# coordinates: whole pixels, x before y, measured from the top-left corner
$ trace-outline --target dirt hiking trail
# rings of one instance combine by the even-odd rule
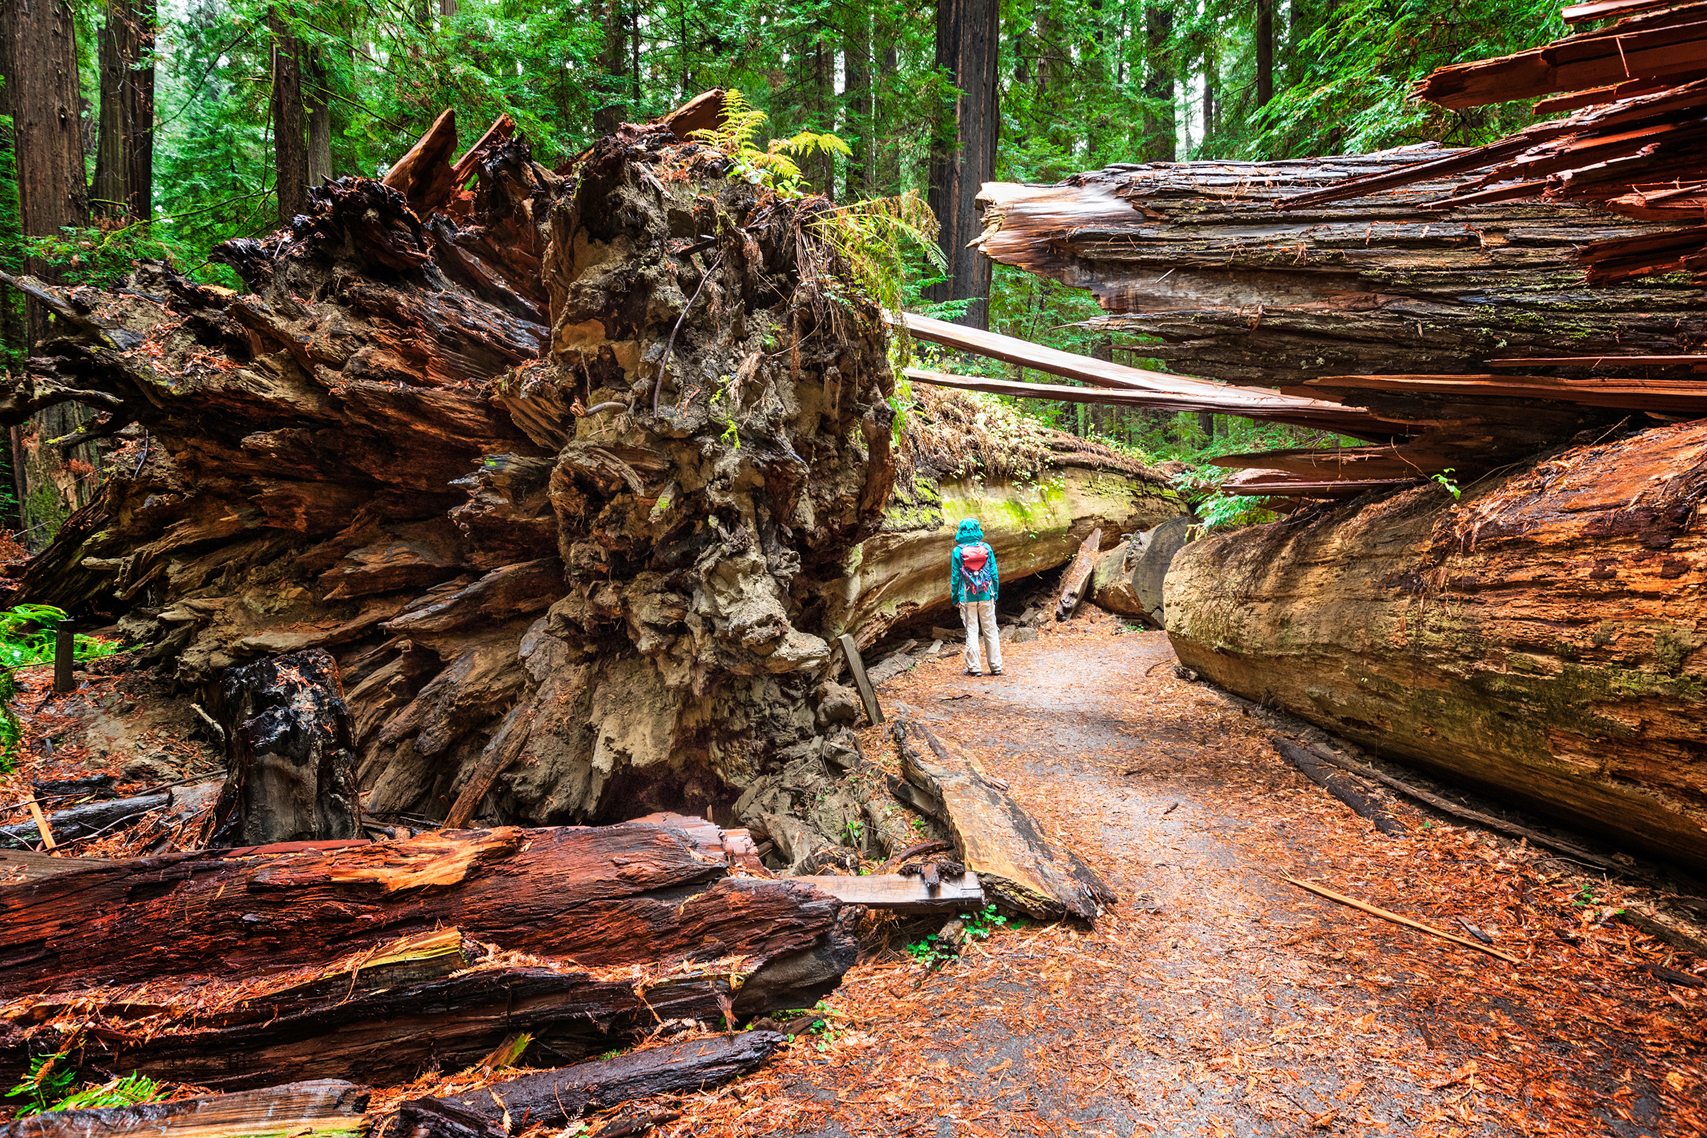
[[[1646,964],[1690,966],[1690,959],[1609,918],[1642,890],[1583,876],[1544,852],[1422,813],[1397,797],[1388,804],[1410,834],[1387,839],[1277,756],[1270,731],[1214,689],[1178,677],[1166,635],[1124,630],[1120,621],[1094,613],[1046,630],[1040,641],[1005,646],[1005,676],[968,678],[952,649],[882,687],[883,706],[975,749],[1051,839],[1066,843],[1092,864],[1122,899],[1093,929],[1058,926],[1001,929],[933,972],[899,950],[924,934],[890,927],[888,951],[869,952],[827,1002],[829,1031],[802,1038],[766,1071],[691,1100],[661,1133],[676,1135],[1401,1135],[1612,1134],[1677,1138],[1702,1134],[1707,993],[1656,979]],[[1304,878],[1462,936],[1464,920],[1489,934],[1518,967],[1308,894],[1277,875]],[[868,759],[895,769],[894,748],[881,728],[862,736]]]

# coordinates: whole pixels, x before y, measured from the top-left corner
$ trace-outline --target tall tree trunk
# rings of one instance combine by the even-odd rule
[[[1216,103],[1215,91],[1218,79],[1218,63],[1213,36],[1206,41],[1202,56],[1203,78],[1202,111],[1202,127],[1198,151],[1193,157],[1208,157],[1207,144],[1215,129]]]
[[[459,10],[458,0],[439,0],[439,9],[442,21],[448,22],[453,19],[457,14]]]
[[[853,156],[847,165],[847,200],[876,196],[875,180],[877,167],[875,142],[874,97],[871,67],[871,15],[863,6],[849,15],[844,42],[844,70],[847,98],[847,130],[852,136]]]
[[[114,219],[137,219],[151,217],[154,70],[151,63],[156,20],[155,0],[109,0],[98,55],[100,101],[97,142],[97,159],[92,198],[97,212]]]
[[[322,53],[317,49],[305,53],[307,67],[304,77],[304,100],[307,112],[307,185],[316,186],[332,176],[333,168],[331,150],[332,122],[329,89],[330,75]]]
[[[90,222],[80,126],[78,61],[72,10],[65,4],[6,0],[9,23],[7,85],[11,92],[21,231],[25,236],[54,236],[63,228],[85,226]],[[38,343],[46,326],[47,312],[33,301],[27,305],[29,342]],[[49,279],[54,277],[51,265],[32,257],[25,264],[27,272]]]
[[[875,120],[883,123],[880,135],[884,142],[879,158],[878,184],[882,193],[899,193],[901,189],[900,155],[898,121],[900,116],[895,112],[893,86],[899,71],[899,53],[895,43],[900,31],[892,19],[886,27],[879,27],[879,38],[884,44],[882,56],[883,68],[876,89],[878,105]],[[886,90],[891,92],[889,106],[884,106],[882,97]]]
[[[613,132],[627,114],[628,102],[624,95],[627,72],[627,46],[624,0],[608,0],[602,9],[603,43],[599,58],[599,69],[603,76],[606,95],[603,105],[596,107],[593,118],[594,129],[601,134]]]
[[[276,187],[280,223],[288,227],[295,216],[308,212],[309,161],[307,148],[302,68],[303,46],[293,33],[279,7],[269,7],[268,25],[273,41],[272,113],[277,176]]]
[[[1257,8],[1255,31],[1257,106],[1264,106],[1272,99],[1274,91],[1274,53],[1273,0],[1256,0]]]
[[[929,201],[941,224],[940,243],[948,263],[948,281],[931,289],[932,300],[971,300],[962,322],[981,329],[987,327],[991,264],[982,254],[966,246],[981,233],[976,200],[984,182],[992,180],[999,125],[997,80],[998,42],[998,5],[996,0],[938,0],[936,28],[936,65],[960,91],[952,120],[940,120],[933,140],[929,178]]]
[[[1160,5],[1145,8],[1145,27],[1148,70],[1144,90],[1146,100],[1145,121],[1145,159],[1153,161],[1174,161],[1177,156],[1177,134],[1174,98],[1175,68],[1170,48],[1173,26],[1173,11]]]

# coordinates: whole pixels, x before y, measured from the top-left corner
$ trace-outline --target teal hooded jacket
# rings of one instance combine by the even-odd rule
[[[980,524],[976,519],[966,518],[959,523],[956,538],[956,545],[951,555],[951,598],[954,604],[997,600],[999,592],[999,576],[993,551],[984,540]],[[990,584],[988,590],[967,590],[962,569],[962,557],[965,549],[981,545],[986,552],[990,574]]]

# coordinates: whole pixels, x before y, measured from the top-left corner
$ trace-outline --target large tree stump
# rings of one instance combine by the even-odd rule
[[[207,826],[207,846],[252,846],[284,842],[356,838],[361,832],[350,714],[339,690],[337,665],[329,653],[315,648],[227,670],[221,686],[220,706],[226,738],[227,780]]]
[[[1707,533],[1700,508],[1707,493],[1707,422],[1694,422],[1576,447],[1466,490],[1460,502],[1433,485],[1187,544],[1174,559],[1165,587],[1167,629],[1182,662],[1227,689],[1290,711],[1363,746],[1496,791],[1502,796],[1694,867],[1707,867]]]

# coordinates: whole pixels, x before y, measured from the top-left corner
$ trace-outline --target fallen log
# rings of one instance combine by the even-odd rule
[[[268,1087],[258,1091],[210,1095],[168,1102],[45,1113],[17,1119],[0,1126],[0,1138],[90,1138],[91,1134],[114,1138],[130,1135],[166,1138],[361,1138],[369,1133],[369,1118],[365,1115],[370,1089],[334,1079]]]
[[[1063,575],[1061,588],[1054,614],[1057,622],[1064,621],[1071,617],[1076,610],[1088,586],[1096,566],[1101,544],[1102,530],[1098,527],[1084,539],[1079,551]]]
[[[692,1092],[725,1083],[761,1066],[787,1038],[772,1031],[747,1031],[655,1046],[613,1057],[495,1083],[480,1090],[440,1099],[406,1100],[398,1110],[399,1138],[498,1138],[533,1125],[564,1126],[585,1113],[663,1094]]]
[[[1023,809],[981,772],[973,758],[964,750],[940,738],[923,725],[906,718],[895,720],[893,731],[905,778],[949,829],[965,869],[976,874],[988,898],[1004,911],[1040,920],[1055,920],[1067,917],[1092,921],[1117,898],[1093,870],[1072,853],[1049,844]]]
[[[1191,543],[1177,555],[1164,585],[1168,632],[1182,663],[1222,687],[1287,711],[1362,746],[1691,867],[1707,867],[1707,698],[1700,678],[1707,673],[1707,547],[1699,507],[1707,491],[1707,424],[1695,421],[1575,447],[1465,490],[1460,501],[1431,486]]]
[[[1275,738],[1272,743],[1283,758],[1308,778],[1368,821],[1380,832],[1389,836],[1404,836],[1406,828],[1396,821],[1380,802],[1361,788],[1351,779],[1337,771],[1309,750],[1283,739]]]
[[[706,1019],[728,1004],[739,1017],[811,1003],[836,985],[856,951],[840,901],[803,883],[730,875],[731,855],[675,825],[645,822],[606,827],[436,833],[405,840],[272,854],[209,851],[111,863],[0,890],[0,1001],[8,1001],[4,1020],[28,1039],[82,1034],[81,1062],[222,1088],[248,1087],[314,1074],[409,1080],[432,1062],[473,1063],[511,1032],[527,1031],[554,1054],[572,1057],[609,1049],[663,1016]],[[0,1066],[22,1069],[25,1053],[17,1046],[0,1056]]]
[[[171,794],[167,792],[91,802],[51,812],[46,817],[57,844],[111,832],[140,820],[151,812],[165,808],[171,804]],[[32,820],[0,827],[0,849],[29,850],[41,844],[42,838],[36,822]]]

